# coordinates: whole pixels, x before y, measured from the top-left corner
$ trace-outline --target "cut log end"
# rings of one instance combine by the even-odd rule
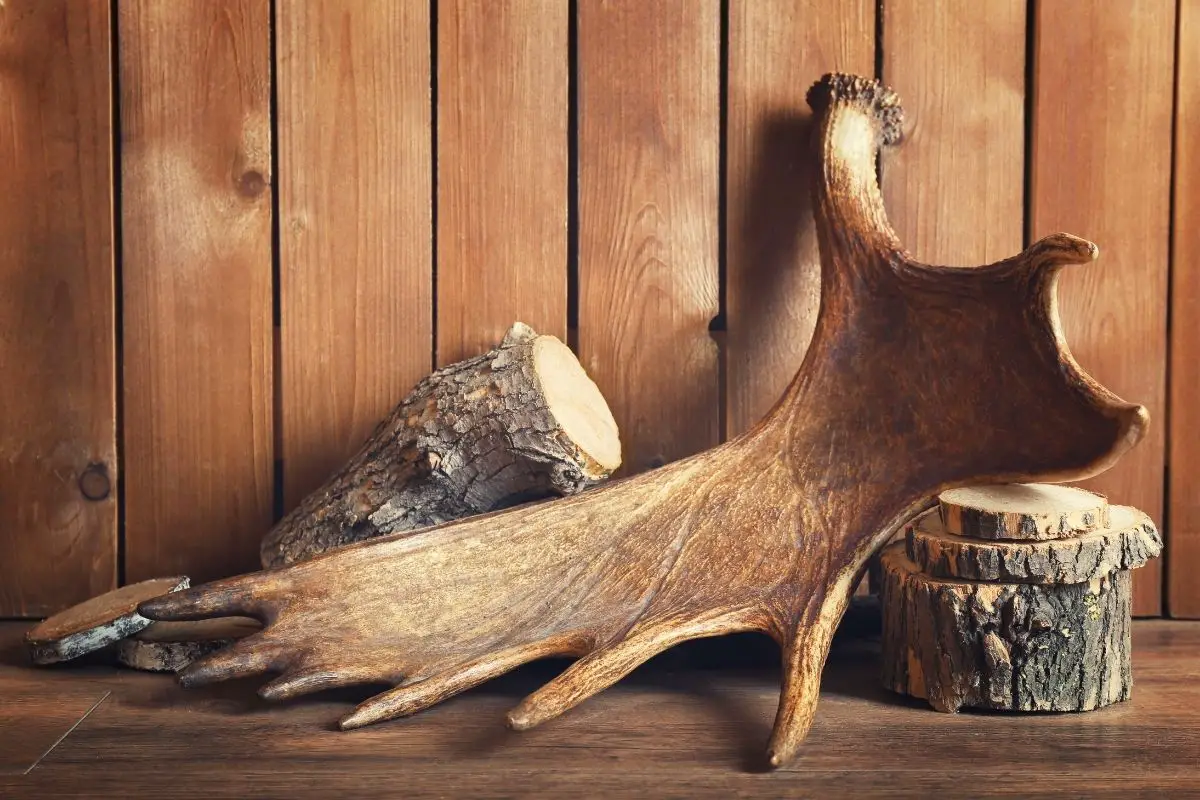
[[[136,612],[141,602],[190,586],[187,577],[171,577],[140,582],[100,595],[50,617],[26,633],[26,640],[34,663],[44,665],[72,659],[107,646],[136,633],[150,625],[152,621]]]
[[[940,515],[948,533],[976,538],[1024,540],[1048,540],[1106,528],[1110,525],[1107,499],[1102,495],[1072,486],[1048,484],[1002,484],[998,485],[965,487],[944,492],[939,496]]]
[[[923,574],[905,553],[903,543],[890,545],[882,555],[883,684],[892,691],[926,699],[936,710],[953,712],[963,707],[1017,711],[1086,711],[1129,699],[1132,685],[1130,627],[1131,575],[1121,570],[1087,583],[1059,585],[1003,584],[936,578]]]
[[[616,422],[603,396],[570,349],[554,336],[538,336],[533,345],[533,364],[549,412],[565,436],[579,451],[584,477],[591,481],[603,480],[621,465],[621,446]]]

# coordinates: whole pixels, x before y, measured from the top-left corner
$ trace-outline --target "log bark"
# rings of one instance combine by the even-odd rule
[[[275,700],[340,685],[389,682],[395,687],[363,702],[339,723],[345,730],[414,713],[533,659],[566,654],[579,659],[509,713],[509,725],[522,730],[546,722],[613,684],[648,659],[684,640],[742,631],[765,631],[781,644],[783,687],[766,760],[776,767],[794,755],[812,723],[829,642],[869,556],[946,488],[983,483],[1080,479],[1105,470],[1142,437],[1149,416],[1143,407],[1123,402],[1081,371],[1068,352],[1057,315],[1055,288],[1060,269],[1095,259],[1096,246],[1063,233],[1047,237],[1011,259],[967,269],[921,264],[908,256],[886,220],[875,171],[880,145],[899,141],[901,114],[896,94],[870,79],[834,73],[813,86],[816,226],[822,265],[822,300],[810,348],[795,380],[762,422],[719,447],[583,494],[446,524],[415,537],[375,538],[291,567],[232,578],[142,606],[156,620],[249,615],[265,621],[265,630],[192,664],[179,677],[188,685],[281,671],[260,693]]]
[[[1114,571],[1139,568],[1162,552],[1163,542],[1157,527],[1145,513],[1126,506],[1115,506],[1110,509],[1110,527],[1066,538],[1043,541],[980,540],[946,533],[937,510],[925,513],[905,530],[906,555],[924,572],[936,577],[1015,583],[1081,583],[1105,576]]]
[[[964,487],[943,492],[939,497],[940,513],[947,532],[974,538],[1024,540],[1048,540],[1106,528],[1110,524],[1107,499],[1102,495],[1076,487],[1047,484],[1012,484]]]
[[[933,708],[950,713],[964,707],[1017,711],[1085,711],[1129,699],[1132,685],[1130,628],[1132,603],[1131,572],[1118,571],[1086,583],[1061,585],[1001,584],[936,578],[923,574],[908,557],[901,542],[887,547],[882,556],[883,684],[892,691],[927,699]]]
[[[52,616],[28,631],[25,638],[33,663],[43,665],[73,659],[86,653],[98,650],[142,630],[151,624],[151,620],[138,613],[137,608],[141,602],[190,586],[187,577],[173,577],[145,581],[128,585],[88,600]]]
[[[154,623],[131,637],[123,639],[116,644],[116,659],[119,664],[138,670],[157,672],[177,672],[199,658],[260,630],[262,626],[256,619],[230,617],[192,622],[162,622]]]
[[[620,464],[620,445],[615,422],[602,396],[568,348],[553,336],[539,336],[525,324],[515,323],[497,349],[438,370],[417,385],[378,427],[354,458],[268,532],[261,546],[261,562],[268,568],[290,564],[345,545],[381,535],[406,532],[548,496],[574,494],[607,478]]]

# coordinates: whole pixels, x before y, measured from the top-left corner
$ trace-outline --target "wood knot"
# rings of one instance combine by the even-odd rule
[[[88,501],[100,501],[108,498],[111,492],[111,483],[105,464],[93,463],[84,469],[79,478],[78,484],[81,492]]]
[[[266,187],[266,181],[262,173],[256,170],[250,170],[241,175],[237,181],[237,191],[244,197],[252,199],[260,196],[264,191]]]

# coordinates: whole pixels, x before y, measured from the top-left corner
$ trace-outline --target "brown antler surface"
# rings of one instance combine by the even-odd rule
[[[525,729],[551,719],[619,680],[651,656],[684,640],[741,631],[766,631],[783,647],[783,687],[768,756],[775,766],[792,756],[811,724],[830,638],[868,557],[942,489],[982,482],[1077,479],[1102,471],[1140,438],[1147,421],[1145,408],[1124,403],[1084,374],[1067,352],[1056,314],[1055,285],[1060,267],[1094,260],[1096,246],[1067,234],[1047,237],[1012,259],[973,269],[918,264],[903,251],[885,216],[874,172],[877,149],[898,140],[901,110],[894,94],[870,79],[830,74],[812,87],[809,100],[817,114],[815,211],[822,263],[822,304],[812,344],[795,380],[767,417],[745,434],[713,450],[580,495],[447,524],[410,538],[378,538],[283,569],[229,579],[143,604],[142,613],[159,620],[247,614],[263,620],[266,629],[192,665],[181,678],[195,684],[271,671],[283,674],[261,690],[264,698],[284,698],[333,686],[384,681],[396,687],[364,702],[340,722],[344,729],[414,713],[525,662],[546,656],[577,655],[578,660],[509,713],[511,727]]]

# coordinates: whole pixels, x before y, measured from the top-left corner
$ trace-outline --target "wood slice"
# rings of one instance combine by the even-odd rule
[[[264,567],[284,566],[370,537],[407,532],[555,494],[573,494],[604,480],[621,464],[621,447],[615,421],[601,393],[567,346],[553,336],[538,335],[525,324],[514,324],[499,347],[483,355],[442,368],[424,380],[386,418],[347,465],[285,517],[264,537],[260,552]]]
[[[26,633],[26,640],[34,663],[43,665],[68,660],[104,647],[136,633],[150,625],[152,621],[137,613],[137,606],[142,602],[189,586],[189,579],[183,576],[148,580],[128,585],[88,600],[50,617]]]
[[[1039,541],[980,540],[947,533],[936,510],[927,513],[907,527],[905,538],[907,556],[924,572],[933,576],[1014,583],[1081,583],[1105,576],[1114,571],[1139,568],[1162,552],[1162,538],[1152,520],[1143,512],[1127,506],[1115,506],[1110,509],[1110,527],[1068,538]]]
[[[1001,484],[965,487],[944,492],[938,497],[941,516],[947,533],[985,539],[1044,540],[1060,538],[1109,527],[1108,500],[1102,495],[1076,487],[1050,484]]]
[[[156,622],[133,636],[117,643],[116,653],[119,664],[136,669],[157,672],[177,672],[202,656],[231,644],[236,640],[260,631],[263,626],[257,620],[239,617],[225,617],[207,620],[183,622]]]
[[[892,691],[926,699],[935,710],[953,712],[962,707],[1020,711],[1084,711],[1127,700],[1131,691],[1131,574],[1122,570],[1084,584],[1002,584],[938,578],[923,574],[907,556],[902,543],[887,546],[882,556],[883,684]]]

